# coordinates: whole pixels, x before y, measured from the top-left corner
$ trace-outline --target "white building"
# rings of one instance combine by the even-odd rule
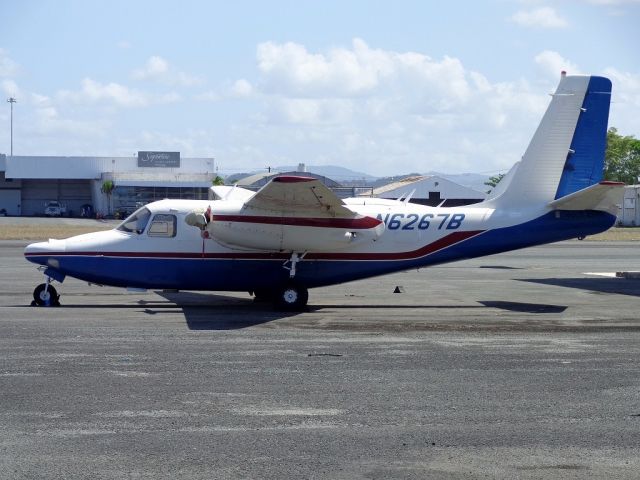
[[[215,174],[214,158],[180,158],[179,152],[139,152],[137,156],[127,157],[69,157],[47,156],[20,156],[8,157],[0,154],[0,210],[5,209],[8,215],[38,215],[43,213],[45,201],[56,200],[65,205],[70,215],[78,216],[84,205],[91,205],[95,212],[104,215],[117,212],[129,212],[142,204],[165,198],[206,199]],[[114,188],[110,196],[103,192],[103,187],[107,181],[113,182]]]
[[[411,176],[377,188],[373,190],[373,195],[380,198],[393,199],[405,198],[413,192],[411,196],[410,202],[424,205],[435,206],[441,205],[446,207],[466,205],[480,202],[486,198],[486,194],[445,179],[438,176]]]
[[[621,208],[618,217],[618,223],[623,226],[634,227],[640,226],[640,185],[630,185],[625,186]]]

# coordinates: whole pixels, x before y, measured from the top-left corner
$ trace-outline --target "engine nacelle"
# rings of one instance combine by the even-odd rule
[[[326,252],[344,249],[361,243],[375,241],[384,231],[384,223],[372,217],[363,217],[354,219],[281,217],[265,217],[218,215],[213,215],[206,227],[210,237],[224,245],[234,248],[257,250],[306,252],[319,251]]]

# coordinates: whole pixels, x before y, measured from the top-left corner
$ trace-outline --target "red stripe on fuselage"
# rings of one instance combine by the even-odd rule
[[[383,222],[379,219],[367,216],[355,219],[343,218],[317,218],[295,217],[263,216],[237,215],[218,215],[214,214],[211,221],[226,222],[232,222],[281,225],[327,228],[369,229],[374,228]]]
[[[466,240],[485,232],[480,230],[478,231],[454,232],[432,243],[413,251],[405,252],[375,253],[327,253],[309,254],[304,259],[350,260],[408,260],[423,257]]]

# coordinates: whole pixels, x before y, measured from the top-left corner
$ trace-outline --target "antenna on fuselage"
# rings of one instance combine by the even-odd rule
[[[406,197],[403,202],[404,202],[405,205],[408,205],[412,197],[415,193],[416,189],[414,188]]]
[[[224,201],[228,200],[228,199],[235,190],[237,186],[237,183],[235,183],[232,188],[228,190],[227,194],[225,195],[223,199]]]

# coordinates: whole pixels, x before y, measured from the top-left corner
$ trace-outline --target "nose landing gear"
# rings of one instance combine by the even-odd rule
[[[34,306],[60,306],[59,297],[60,297],[55,288],[51,284],[51,277],[46,277],[46,283],[41,284],[36,287],[33,293],[33,297],[34,299],[31,305]]]

